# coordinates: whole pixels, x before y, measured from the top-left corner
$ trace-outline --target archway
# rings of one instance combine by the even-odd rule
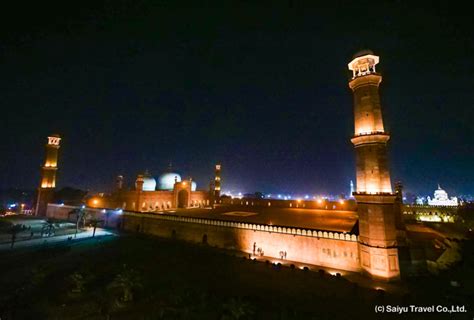
[[[188,207],[188,192],[185,190],[180,190],[178,194],[178,208],[184,208]]]

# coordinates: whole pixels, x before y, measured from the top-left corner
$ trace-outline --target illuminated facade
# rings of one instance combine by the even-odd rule
[[[432,200],[428,195],[427,199],[428,205],[433,206],[457,206],[459,205],[457,197],[455,197],[449,198],[447,192],[444,190],[438,185],[438,189],[434,191],[434,196]]]
[[[197,183],[190,178],[183,180],[179,174],[172,171],[170,166],[167,171],[159,176],[158,181],[151,175],[147,172],[138,175],[135,181],[133,188],[129,189],[124,188],[124,180],[123,176],[119,175],[116,180],[116,188],[111,195],[107,195],[101,194],[90,197],[87,202],[88,206],[94,208],[119,208],[125,210],[143,212],[159,212],[172,209],[181,208],[206,207],[210,205],[210,199],[214,190],[197,190]]]
[[[41,169],[41,178],[40,187],[38,188],[37,195],[35,210],[35,215],[40,216],[46,215],[47,203],[51,202],[54,196],[54,192],[56,185],[56,178],[58,158],[58,153],[60,146],[60,141],[61,139],[59,135],[52,135],[48,137],[48,141],[45,147],[46,154],[45,159],[44,165]]]
[[[359,247],[362,270],[373,277],[387,279],[397,279],[400,275],[398,252],[398,234],[396,224],[397,216],[395,203],[396,195],[392,191],[387,154],[387,142],[390,137],[384,129],[380,99],[378,89],[383,77],[376,70],[376,66],[379,62],[379,58],[370,51],[363,51],[356,55],[348,65],[349,70],[353,71],[353,76],[349,81],[349,87],[353,90],[354,104],[354,135],[351,140],[354,145],[356,154],[356,191],[354,195],[357,202],[359,218]]]

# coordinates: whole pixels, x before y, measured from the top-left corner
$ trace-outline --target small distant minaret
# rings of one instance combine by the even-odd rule
[[[349,198],[353,198],[353,194],[355,190],[354,189],[354,184],[352,180],[350,180],[350,189]]]
[[[117,191],[121,191],[123,188],[123,179],[124,179],[122,175],[118,175],[116,179],[116,189]]]
[[[220,197],[221,187],[221,166],[220,164],[216,164],[215,169],[215,173],[214,192],[214,198],[216,202]]]
[[[400,201],[398,202],[403,203],[403,184],[399,181],[398,180],[395,184],[395,187],[396,201]]]
[[[141,174],[139,174],[135,182],[136,199],[134,211],[143,211],[141,210],[142,206],[139,204],[141,204],[142,196],[144,181],[144,176]]]
[[[60,147],[60,141],[61,139],[59,135],[55,134],[48,137],[48,141],[45,147],[46,151],[45,162],[41,170],[41,179],[40,186],[38,190],[35,209],[35,215],[40,216],[46,216],[47,204],[53,200],[55,187],[56,187],[56,177],[58,157],[58,151]]]

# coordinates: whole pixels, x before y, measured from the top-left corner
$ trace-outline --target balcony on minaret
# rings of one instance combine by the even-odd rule
[[[376,69],[375,67],[379,62],[379,57],[375,55],[369,50],[364,50],[355,55],[353,60],[348,64],[348,68],[353,72],[353,78],[370,74],[376,73]]]

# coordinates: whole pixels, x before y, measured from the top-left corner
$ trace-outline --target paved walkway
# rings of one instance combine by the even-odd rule
[[[46,244],[49,245],[54,244],[58,244],[64,242],[73,241],[87,238],[91,238],[93,233],[93,228],[89,228],[79,233],[74,238],[74,233],[49,237],[38,238],[34,238],[30,240],[23,240],[15,242],[14,246],[15,247],[11,248],[11,243],[4,243],[0,244],[0,251],[13,250],[21,248],[32,247]],[[98,237],[115,235],[115,233],[101,228],[97,228],[95,233],[95,237]]]

